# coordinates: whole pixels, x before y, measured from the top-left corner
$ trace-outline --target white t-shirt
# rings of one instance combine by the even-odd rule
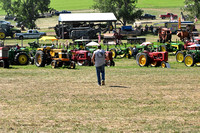
[[[105,64],[105,51],[100,49],[96,49],[98,50],[94,51],[95,57],[95,66],[97,67],[101,66]]]

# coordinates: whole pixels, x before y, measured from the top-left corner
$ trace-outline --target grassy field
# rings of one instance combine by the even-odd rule
[[[95,71],[95,67],[83,67],[79,66],[74,70],[64,68],[56,69],[51,69],[49,66],[44,68],[38,68],[35,66],[13,66],[9,69],[0,68],[0,132],[167,132],[200,132],[200,102],[199,100],[200,96],[199,67],[193,67],[189,68],[180,63],[177,63],[174,56],[170,56],[169,61],[171,68],[167,69],[146,67],[142,68],[137,65],[135,60],[131,59],[115,59],[116,65],[115,67],[106,68],[106,86],[97,86]]]

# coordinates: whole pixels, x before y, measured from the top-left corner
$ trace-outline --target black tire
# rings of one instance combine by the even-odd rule
[[[23,36],[19,36],[19,39],[22,40],[25,38]]]
[[[106,66],[109,67],[111,66],[111,61],[109,59],[106,63]]]
[[[185,56],[183,52],[182,51],[178,51],[176,54],[176,60],[177,62],[182,63],[184,60],[184,56]]]
[[[62,67],[63,66],[63,62],[59,62],[58,65],[58,67]]]
[[[113,48],[109,50],[112,52],[112,57],[115,58],[117,57],[117,53],[115,48]]]
[[[165,19],[165,17],[162,17],[162,19]]]
[[[71,69],[75,69],[76,65],[77,64],[73,61],[71,61],[69,67],[67,68]]]
[[[55,60],[54,59],[51,63],[51,67],[54,69],[58,67],[57,61]]]
[[[15,61],[17,65],[28,65],[29,63],[29,59],[30,61],[28,54],[24,52],[20,52],[16,54],[15,57]]]
[[[149,65],[149,58],[147,54],[146,53],[142,53],[138,56],[137,61],[140,67],[147,66]]]
[[[161,67],[164,68],[168,67],[166,66],[166,62],[164,61],[161,62]]]
[[[34,58],[35,60],[34,56],[33,51],[30,51],[29,54],[30,60],[30,64],[33,65],[34,63]]]
[[[3,60],[2,64],[3,62],[3,68],[9,68],[9,61],[7,60]]]
[[[190,67],[194,66],[195,63],[193,55],[189,54],[187,54],[184,58],[184,62],[185,66]]]
[[[139,66],[139,64],[138,59],[141,53],[137,53],[136,57],[136,61]]]
[[[111,62],[111,66],[115,66],[115,63],[112,59]]]
[[[46,63],[46,57],[44,52],[42,51],[37,51],[35,57],[35,65],[38,67],[44,67]]]
[[[130,59],[133,55],[133,48],[132,47],[128,47],[128,58]]]

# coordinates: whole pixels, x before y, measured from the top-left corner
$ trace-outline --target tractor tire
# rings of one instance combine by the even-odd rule
[[[69,67],[67,68],[71,69],[75,69],[76,65],[77,64],[73,61],[71,61]]]
[[[44,52],[42,51],[37,51],[35,55],[35,65],[38,67],[44,67],[46,63],[46,57]]]
[[[160,48],[160,49],[162,52],[166,52],[167,51],[167,47],[165,45],[161,45]]]
[[[58,67],[57,61],[55,60],[54,59],[51,63],[51,67],[54,69]]]
[[[142,53],[138,56],[137,60],[140,67],[147,66],[149,65],[149,58],[147,54],[146,53]]]
[[[151,62],[150,66],[153,67],[157,67],[158,66],[158,62],[156,61],[152,61],[154,62]]]
[[[188,67],[194,66],[194,64],[195,64],[193,55],[189,54],[187,54],[184,59],[184,64]]]
[[[106,66],[109,67],[111,66],[111,61],[110,60],[106,62]]]
[[[2,63],[3,67],[4,68],[9,68],[9,61],[7,60],[2,60],[3,65]]]
[[[112,53],[112,57],[115,58],[117,57],[117,53],[115,48],[113,48],[110,50]]]
[[[32,51],[30,51],[29,54],[30,60],[30,64],[33,65],[34,63],[34,55]]]
[[[0,39],[3,40],[7,37],[6,36],[4,32],[0,32]]]
[[[165,17],[162,17],[162,19],[165,19]]]
[[[136,57],[136,61],[139,66],[139,64],[138,59],[141,53],[137,53]]]
[[[79,66],[83,66],[85,63],[82,59],[81,61],[77,61],[77,63]]]
[[[163,61],[161,63],[161,68],[166,68],[167,66],[166,67],[166,63],[167,62]]]
[[[19,36],[19,39],[22,40],[25,38],[23,36]]]
[[[182,63],[184,60],[184,53],[182,51],[178,51],[176,54],[176,61],[180,63]]]
[[[132,57],[133,53],[133,48],[132,47],[128,47],[128,58],[130,59]]]
[[[59,62],[58,65],[58,67],[62,67],[63,66],[63,62]]]
[[[115,66],[115,63],[112,59],[111,62],[111,66]]]
[[[20,52],[16,54],[15,57],[15,61],[17,65],[28,65],[29,63],[29,59],[30,61],[28,54],[24,52]]]

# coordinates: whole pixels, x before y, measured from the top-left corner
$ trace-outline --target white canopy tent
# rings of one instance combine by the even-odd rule
[[[79,22],[86,22],[90,23],[99,22],[112,22],[110,23],[114,22],[115,24],[115,30],[116,28],[116,22],[117,20],[114,14],[112,13],[73,13],[69,14],[60,14],[58,20],[58,25],[62,25],[63,28],[64,23],[67,23],[71,24]],[[64,38],[64,30],[62,27],[62,31],[58,31],[61,33],[62,33],[62,38]]]

